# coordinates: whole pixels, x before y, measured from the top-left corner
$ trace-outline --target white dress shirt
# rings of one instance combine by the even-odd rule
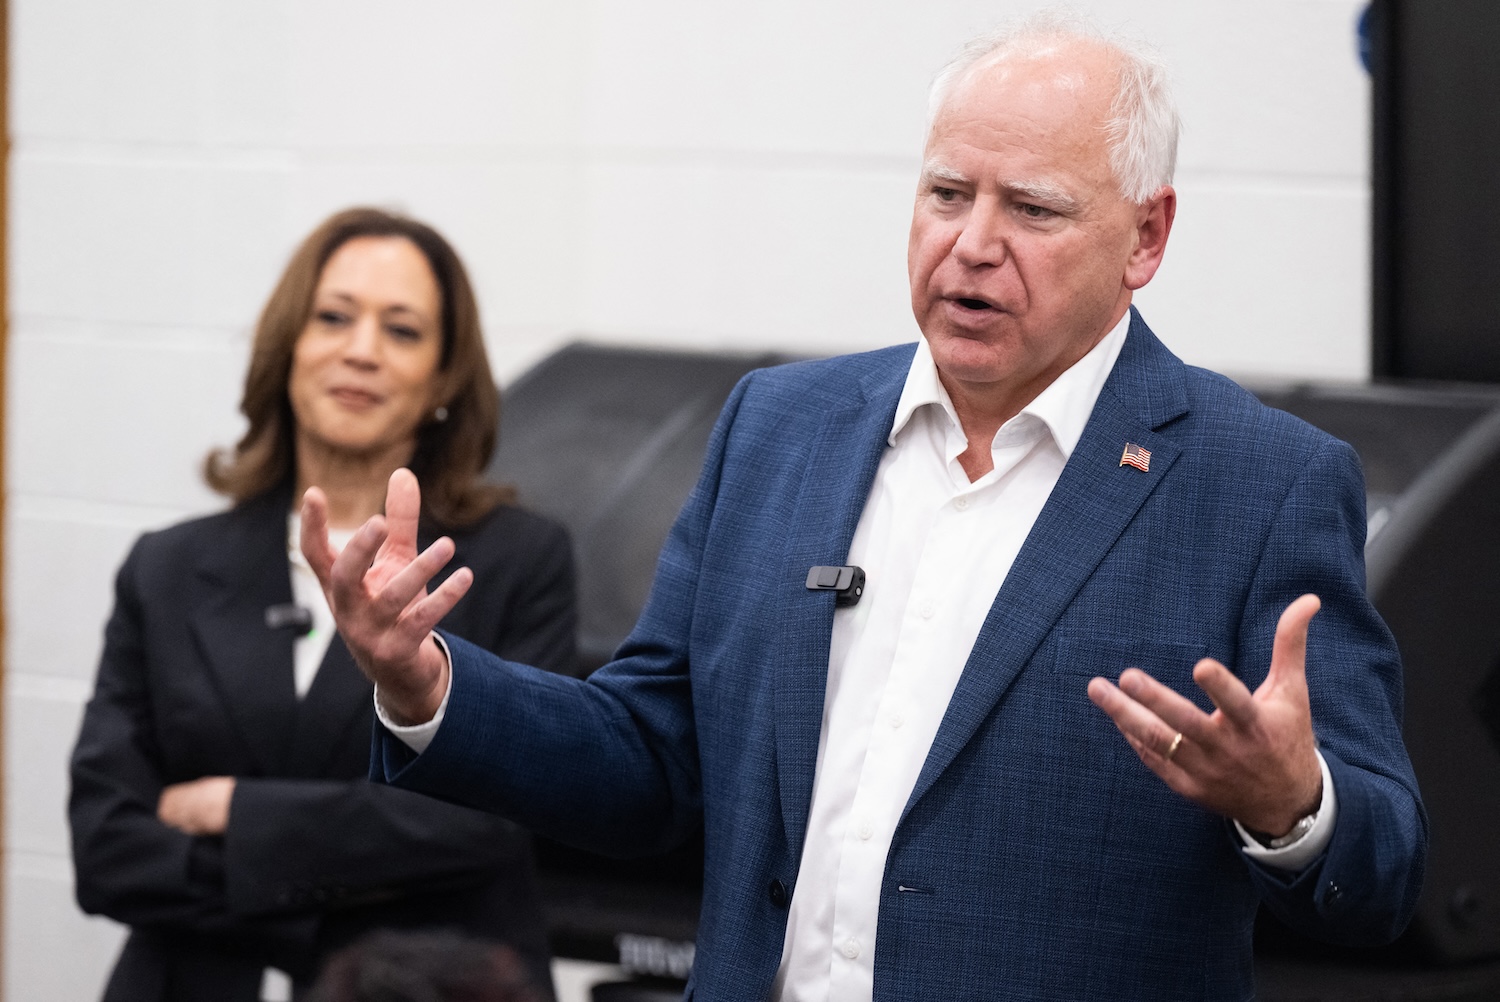
[[[296,638],[294,646],[294,687],[299,699],[305,697],[311,686],[336,630],[336,625],[319,582],[300,550],[300,516],[294,511],[288,518],[288,554],[294,603],[312,612],[312,627],[308,632]],[[356,531],[352,529],[329,529],[330,546],[340,552]]]

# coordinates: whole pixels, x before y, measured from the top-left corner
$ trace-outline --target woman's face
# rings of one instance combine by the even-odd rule
[[[441,299],[437,282],[423,253],[405,237],[354,237],[331,254],[319,278],[310,315],[295,345],[288,390],[300,444],[370,458],[404,450],[398,461],[408,460],[421,422],[433,411],[441,349]]]

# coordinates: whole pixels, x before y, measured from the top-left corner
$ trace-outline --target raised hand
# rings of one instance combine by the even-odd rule
[[[1289,831],[1299,819],[1318,808],[1323,784],[1311,719],[1305,669],[1308,626],[1321,605],[1316,595],[1303,595],[1286,608],[1277,624],[1269,674],[1253,694],[1224,665],[1207,657],[1194,666],[1194,680],[1217,707],[1211,715],[1135,667],[1122,673],[1118,687],[1101,677],[1089,681],[1088,697],[1109,715],[1143,762],[1172,789],[1208,809],[1239,821],[1247,828],[1277,837]]]
[[[385,515],[370,518],[336,557],[327,538],[327,500],[319,488],[309,488],[304,498],[301,522],[301,548],[321,585],[340,632],[356,663],[380,690],[381,705],[397,723],[421,723],[433,718],[448,686],[448,662],[430,632],[467,591],[472,582],[472,572],[461,567],[429,595],[425,585],[454,555],[453,541],[443,536],[419,555],[416,545],[421,493],[414,474],[398,468],[389,480]]]

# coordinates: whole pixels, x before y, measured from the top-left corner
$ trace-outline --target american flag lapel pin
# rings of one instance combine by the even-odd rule
[[[1151,453],[1140,445],[1133,443],[1126,443],[1119,465],[1124,466],[1128,465],[1144,472],[1149,472]]]

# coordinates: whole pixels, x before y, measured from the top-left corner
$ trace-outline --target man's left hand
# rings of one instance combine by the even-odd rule
[[[1308,624],[1321,606],[1318,597],[1308,594],[1296,599],[1283,613],[1277,625],[1269,674],[1253,694],[1224,665],[1207,657],[1194,666],[1194,680],[1217,707],[1212,714],[1205,713],[1185,697],[1136,668],[1126,669],[1117,686],[1102,678],[1093,678],[1088,687],[1089,698],[1109,715],[1145,765],[1175,791],[1206,808],[1236,820],[1249,829],[1277,837],[1290,831],[1299,819],[1317,809],[1322,796],[1322,780],[1311,719],[1305,669]]]

